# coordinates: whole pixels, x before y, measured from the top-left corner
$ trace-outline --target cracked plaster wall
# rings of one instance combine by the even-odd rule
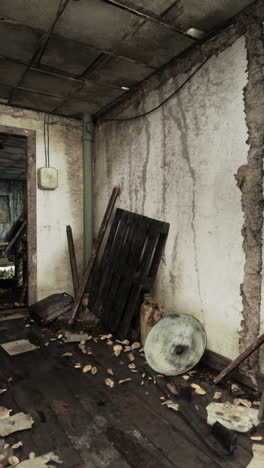
[[[82,268],[83,242],[83,187],[82,164],[82,147],[81,138],[82,130],[81,123],[75,120],[51,116],[50,135],[50,164],[58,169],[59,187],[54,191],[44,191],[37,189],[37,287],[38,299],[42,299],[48,295],[59,292],[64,292],[72,293],[72,284],[66,236],[66,225],[71,224],[73,231],[78,267],[80,272]],[[0,105],[0,124],[15,127],[36,131],[36,164],[37,168],[45,166],[43,131],[44,113],[18,109]]]
[[[99,121],[96,128],[94,149],[95,163],[95,230],[97,230],[113,185],[120,182],[123,189],[118,203],[121,207],[169,222],[171,226],[165,251],[155,287],[156,296],[165,314],[185,312],[195,315],[205,326],[208,339],[208,348],[232,359],[255,340],[264,329],[263,238],[263,162],[264,140],[264,46],[263,31],[264,5],[262,1],[257,1],[235,18],[232,24],[210,40],[192,49],[173,61],[159,73],[147,80],[125,101],[118,104],[105,115],[107,119],[128,117],[151,109],[172,92],[208,57],[207,62],[178,94],[157,111],[141,119],[120,123]],[[243,371],[264,371],[264,347],[244,364]]]

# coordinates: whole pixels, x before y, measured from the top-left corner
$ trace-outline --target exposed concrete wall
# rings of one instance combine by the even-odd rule
[[[51,118],[50,133],[50,164],[58,169],[59,179],[59,187],[54,191],[44,191],[37,189],[37,280],[38,300],[56,292],[65,292],[72,293],[72,284],[66,236],[66,225],[71,224],[73,231],[77,260],[79,272],[82,268],[83,250],[83,193],[81,123],[71,119],[66,119],[55,116]],[[36,131],[36,164],[37,168],[45,166],[43,130],[43,124],[44,114],[36,112],[12,108],[5,106],[0,106],[0,124],[15,127]]]
[[[261,320],[264,327],[264,307],[261,303],[263,203],[263,148],[264,116],[263,68],[264,50],[261,30],[264,14],[263,5],[260,1],[215,38],[188,52],[142,86],[124,102],[109,112],[104,118],[121,118],[133,116],[153,108],[173,91],[207,58],[207,62],[181,90],[161,108],[146,117],[126,122],[97,122],[95,141],[95,229],[97,230],[112,187],[115,183],[121,183],[123,190],[118,203],[121,207],[169,222],[170,232],[155,288],[158,300],[165,313],[186,312],[194,315],[201,320],[207,330],[208,348],[232,359],[259,335]],[[247,367],[257,369],[255,357]]]

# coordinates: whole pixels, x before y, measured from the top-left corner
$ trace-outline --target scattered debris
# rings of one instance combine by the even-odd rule
[[[117,339],[116,342],[121,344],[124,345],[129,345],[129,341],[127,339],[122,341]]]
[[[264,463],[264,445],[258,444],[253,444],[252,449],[253,453],[253,457],[248,466],[246,467],[249,468],[262,468]]]
[[[1,394],[7,391],[7,389],[5,388],[1,389],[0,390],[0,394]]]
[[[132,350],[135,350],[141,348],[141,344],[138,342],[134,342],[131,346]]]
[[[222,398],[222,392],[215,392],[213,396],[213,399],[219,400],[218,399]]]
[[[80,364],[79,362],[75,364],[74,367],[77,368],[81,368],[82,367],[81,362]]]
[[[113,348],[114,353],[117,358],[120,354],[123,348],[121,345],[115,345]]]
[[[128,352],[132,350],[132,347],[130,346],[125,346],[124,351],[124,352]]]
[[[35,456],[35,452],[30,452],[28,458],[29,456],[30,461],[31,460],[35,459],[36,455]]]
[[[189,380],[190,378],[190,376],[188,375],[182,375],[184,376],[180,376],[185,380]]]
[[[168,407],[169,408],[173,409],[175,411],[179,411],[179,404],[174,402],[171,400],[166,400],[162,402],[161,405],[164,405]]]
[[[250,439],[256,441],[260,441],[264,438],[261,436],[256,436],[258,435],[254,436],[251,436]]]
[[[112,334],[107,334],[109,335],[100,335],[100,340],[106,340],[104,339],[110,340],[108,339],[112,338]]]
[[[107,345],[113,345],[113,341],[109,340],[107,343]]]
[[[212,402],[207,407],[208,419],[207,417],[208,424],[213,425],[217,421],[222,424],[226,428],[231,430],[235,430],[239,432],[247,432],[255,426],[258,426],[259,423],[258,418],[258,409],[249,408],[244,406],[239,406],[233,405],[228,402],[224,403],[220,403]]]
[[[234,395],[240,395],[246,393],[236,384],[232,384],[231,386],[231,390]]]
[[[240,404],[249,408],[252,407],[252,402],[248,401],[250,400],[242,399],[237,398],[239,399],[234,399],[233,403],[236,405],[240,405]]]
[[[57,455],[56,456],[54,452],[50,452],[46,454],[35,458],[30,458],[16,465],[16,468],[44,468],[53,467],[55,463],[49,464],[49,462],[54,462],[59,464],[63,463]]]
[[[111,379],[110,378],[106,378],[105,380],[105,384],[111,388],[115,387],[114,386],[114,381]]]
[[[71,352],[67,352],[62,355],[64,357],[68,357],[72,356],[72,353]]]
[[[129,381],[133,381],[132,380],[131,378],[125,378],[127,379],[120,380],[119,379],[118,384],[121,384]]]
[[[93,365],[87,364],[89,365],[85,365],[82,370],[83,373],[86,373],[91,371],[93,367],[91,366]]]
[[[3,437],[13,433],[19,431],[31,428],[34,422],[33,418],[28,414],[26,414],[22,412],[21,412],[14,415],[1,420],[0,423],[0,436]]]
[[[11,448],[16,449],[22,446],[23,445],[22,441],[19,441],[11,446],[13,447]]]
[[[198,384],[193,383],[192,382],[191,387],[195,389],[195,393],[199,394],[200,395],[205,395],[206,393],[206,391],[201,388]]]
[[[136,369],[136,367],[134,363],[130,363],[128,366],[129,369]]]
[[[97,374],[98,371],[96,367],[92,367],[91,374],[93,375]]]
[[[128,357],[130,361],[134,361],[135,358],[132,352],[129,352],[128,355]]]
[[[19,463],[19,459],[15,456],[12,456],[8,458],[8,461],[10,465],[17,465]]]
[[[114,375],[113,371],[110,367],[108,370],[107,368],[107,373],[110,375]]]
[[[11,356],[31,351],[39,348],[33,344],[28,340],[24,339],[21,340],[5,343],[1,345],[4,350]]]
[[[73,333],[69,331],[65,331],[63,341],[67,343],[82,342],[88,341],[88,340],[92,338],[87,334],[83,333]]]

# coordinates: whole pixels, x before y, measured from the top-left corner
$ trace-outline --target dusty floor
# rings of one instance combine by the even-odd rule
[[[0,322],[0,343],[27,337],[41,348],[36,350],[11,357],[0,348],[1,369],[0,378],[0,387],[8,389],[0,395],[0,405],[11,409],[15,412],[22,411],[31,413],[35,421],[32,429],[14,434],[5,438],[5,442],[11,445],[21,440],[24,444],[13,452],[21,460],[27,458],[29,453],[33,452],[38,456],[53,450],[63,461],[62,467],[113,468],[220,468],[245,468],[252,457],[250,435],[261,432],[259,428],[250,434],[238,436],[238,447],[233,456],[219,457],[212,453],[182,418],[180,414],[161,405],[161,390],[146,376],[142,378],[144,370],[144,357],[135,351],[135,365],[140,372],[132,373],[128,366],[130,361],[125,353],[115,358],[111,347],[104,341],[95,342],[92,338],[88,343],[94,355],[84,355],[77,344],[65,344],[50,330],[41,329],[25,318]],[[206,404],[212,400],[215,389],[212,383],[212,374],[207,370],[199,370],[186,381],[181,377],[176,378],[177,385],[187,386],[192,382],[198,383],[206,390],[206,395],[194,395],[192,399],[203,415]],[[96,375],[84,374],[81,368],[75,368],[76,362],[82,365],[91,364],[99,370]],[[223,394],[223,400],[233,398],[229,383],[223,387],[217,387]],[[104,382],[106,378],[111,378],[116,382],[114,388],[109,388]],[[118,384],[118,379],[132,378],[129,382]],[[106,372],[110,367],[113,371],[113,377]],[[11,376],[12,382],[6,383]],[[72,356],[63,356],[67,352]]]

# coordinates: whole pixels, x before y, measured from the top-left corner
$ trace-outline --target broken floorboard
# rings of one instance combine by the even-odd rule
[[[127,353],[123,353],[117,358],[113,356],[112,347],[99,340],[96,344],[92,339],[88,343],[94,354],[90,356],[83,354],[76,343],[63,343],[62,340],[50,341],[51,333],[32,324],[25,328],[26,320],[9,320],[7,330],[2,332],[0,340],[2,344],[12,339],[21,339],[33,337],[42,344],[39,349],[11,357],[0,347],[0,357],[5,375],[13,377],[13,382],[7,385],[8,390],[0,396],[0,405],[13,409],[15,413],[22,411],[31,414],[35,422],[32,429],[13,434],[5,438],[7,443],[13,444],[21,440],[24,444],[14,453],[21,460],[25,460],[32,451],[38,456],[53,450],[63,461],[62,467],[67,468],[130,468],[245,468],[252,457],[251,448],[252,442],[247,435],[238,435],[238,447],[233,456],[221,458],[210,452],[179,414],[161,405],[160,392],[156,385],[147,377],[142,378],[142,372],[134,373],[128,368],[129,361]],[[195,375],[187,382],[177,376],[177,385],[187,385],[194,381],[200,384],[207,392],[204,396],[194,395],[194,402],[201,412],[205,414],[205,407],[211,399],[215,388],[206,374],[201,383],[201,375]],[[83,365],[89,363],[97,367],[97,375],[84,374],[81,368],[73,367],[78,361]],[[106,386],[104,381],[107,377],[116,380],[129,378],[133,380],[120,385],[116,382],[113,390]],[[135,352],[136,367],[140,370],[144,368],[144,358]],[[107,368],[112,368],[114,376],[107,374]],[[64,352],[70,352],[73,356],[63,357]]]

